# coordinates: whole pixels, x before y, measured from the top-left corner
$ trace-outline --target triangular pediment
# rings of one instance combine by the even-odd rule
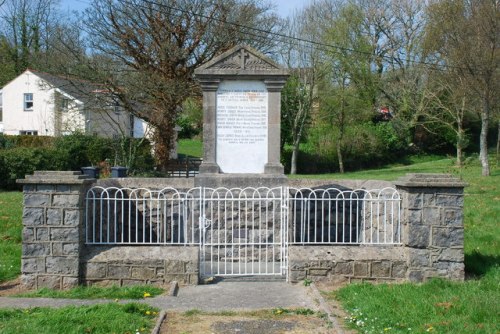
[[[255,74],[256,75],[287,75],[286,70],[268,57],[256,50],[246,45],[238,45],[218,56],[209,62],[201,66],[195,70],[195,75],[236,75],[240,74],[249,75]]]

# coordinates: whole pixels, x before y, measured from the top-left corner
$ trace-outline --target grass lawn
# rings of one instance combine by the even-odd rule
[[[32,292],[20,294],[16,297],[34,297],[57,298],[84,299],[141,299],[149,297],[154,297],[161,294],[165,291],[160,288],[152,286],[139,286],[121,287],[115,286],[106,288],[93,286],[89,287],[80,286],[79,287],[64,291],[60,290],[53,290],[45,288]]]
[[[179,155],[179,157],[195,157],[197,158],[202,157],[202,144],[201,140],[189,139],[180,139],[178,142],[178,146],[177,151]]]
[[[20,274],[21,256],[22,226],[21,222],[22,216],[22,192],[0,192],[0,282],[16,278]]]
[[[0,309],[0,333],[7,334],[65,334],[80,333],[99,334],[122,333],[136,334],[137,332],[142,333],[150,333],[155,323],[155,319],[158,314],[158,310],[145,305],[137,304],[129,304],[123,305],[111,303],[102,305],[75,307],[74,306],[57,309],[43,308],[37,308],[21,310],[5,309]]]
[[[437,161],[348,174],[341,177],[364,179],[380,179],[393,180],[406,173],[420,172],[451,173],[460,177],[470,185],[465,190],[464,220],[465,230],[465,262],[468,279],[464,283],[435,280],[422,284],[410,284],[388,285],[354,284],[346,287],[335,293],[330,293],[327,297],[339,299],[343,306],[350,314],[348,324],[362,333],[500,333],[500,231],[500,169],[492,163],[492,172],[490,177],[482,177],[479,162],[471,162],[460,170],[453,166],[450,158]],[[339,178],[336,174],[322,177]]]

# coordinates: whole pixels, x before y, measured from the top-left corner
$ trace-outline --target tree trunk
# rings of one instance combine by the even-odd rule
[[[457,158],[457,159],[456,163],[457,167],[462,167],[463,162],[462,161],[462,157],[463,153],[462,152],[462,148],[460,144],[457,144],[456,152]]]
[[[172,145],[173,126],[170,131],[169,126],[163,125],[165,126],[156,127],[154,133],[154,144],[155,156],[157,164],[160,170],[165,170],[167,166],[170,159],[170,153]]]
[[[480,145],[480,160],[482,167],[482,176],[490,176],[490,171],[488,157],[488,145],[487,140],[489,121],[489,101],[488,96],[483,96],[483,106],[481,114],[481,122]]]
[[[339,139],[336,146],[337,148],[338,161],[339,165],[339,169],[340,173],[344,174],[344,168],[343,161],[341,140]]]
[[[498,122],[497,139],[496,154],[497,166],[500,166],[500,118]]]
[[[456,160],[457,158],[456,165],[459,167],[461,167],[463,163],[462,158],[463,154],[464,136],[464,132],[462,126],[462,125],[459,121],[458,126],[458,131],[456,147]]]
[[[292,151],[291,162],[291,169],[290,174],[295,175],[293,174],[297,174],[297,163],[299,151],[299,141],[298,140],[294,142]]]

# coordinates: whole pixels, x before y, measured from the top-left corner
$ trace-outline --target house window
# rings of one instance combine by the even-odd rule
[[[63,112],[67,112],[69,111],[70,99],[66,98],[62,98],[61,101],[61,111]]]
[[[22,130],[18,132],[20,133],[18,134],[23,135],[31,135],[36,136],[38,135],[38,131],[34,130]]]
[[[33,93],[25,93],[24,96],[24,110],[27,111],[32,111],[33,109]]]
[[[113,109],[115,114],[117,115],[121,114],[121,111],[119,102],[115,100],[114,102]]]

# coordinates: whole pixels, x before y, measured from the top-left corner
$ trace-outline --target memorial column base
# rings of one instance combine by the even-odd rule
[[[220,169],[217,163],[208,163],[202,162],[199,168],[199,173],[202,174],[215,174],[220,172]]]
[[[273,174],[280,175],[284,174],[284,168],[282,164],[280,163],[266,163],[264,167],[264,173],[267,174]]]

